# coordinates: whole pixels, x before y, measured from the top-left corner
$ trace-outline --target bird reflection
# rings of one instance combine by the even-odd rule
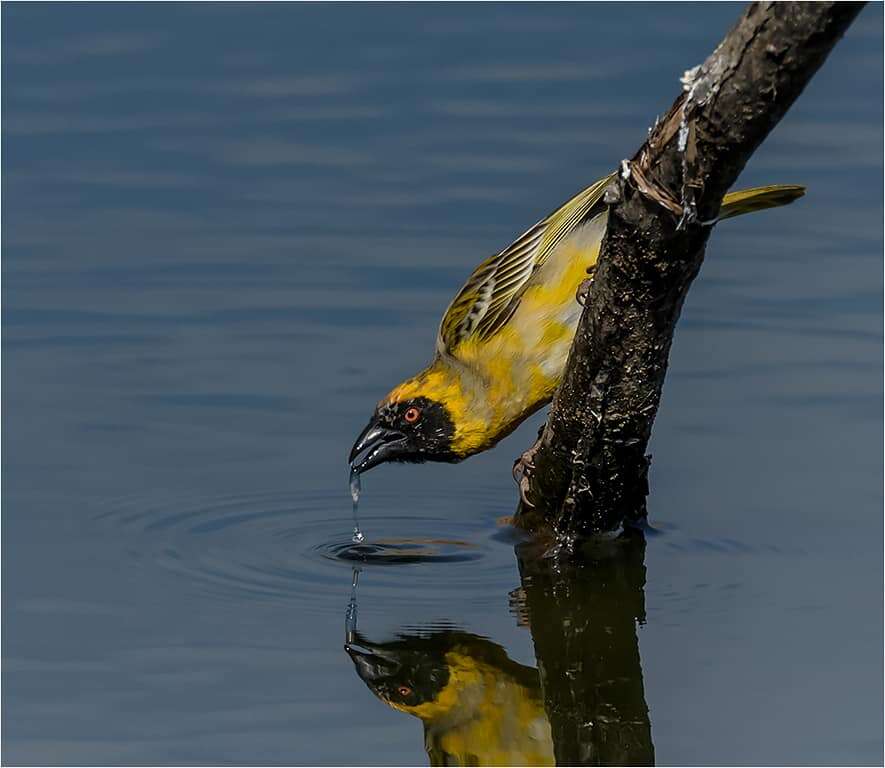
[[[360,678],[379,699],[392,708],[419,718],[424,725],[425,747],[432,765],[651,765],[654,759],[650,720],[646,704],[636,626],[644,622],[645,542],[641,532],[630,530],[616,540],[595,543],[564,563],[539,555],[530,543],[516,547],[522,586],[510,594],[511,605],[520,623],[530,628],[539,669],[510,660],[503,648],[485,637],[449,629],[403,633],[386,642],[372,642],[355,628],[355,610],[350,610],[346,648]]]
[[[487,639],[462,631],[443,630],[422,634],[402,634],[390,642],[372,643],[357,631],[345,648],[354,662],[358,675],[375,695],[390,707],[419,718],[424,725],[425,745],[431,765],[553,765],[553,753],[550,726],[545,713],[537,669],[514,662],[500,646]]]

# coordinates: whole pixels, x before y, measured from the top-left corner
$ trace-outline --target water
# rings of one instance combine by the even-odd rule
[[[352,543],[359,544],[363,542],[365,538],[361,530],[358,517],[358,508],[361,489],[361,478],[359,473],[351,470],[350,474],[349,483],[353,507],[353,524]]]
[[[345,615],[345,645],[352,643],[354,641],[357,629],[358,608],[357,601],[357,589],[361,569],[355,567],[352,572],[351,593]]]
[[[358,510],[366,539],[356,543],[342,473],[353,440],[386,390],[428,361],[441,311],[474,265],[634,150],[677,91],[681,72],[702,60],[740,11],[734,5],[585,6],[230,5],[4,6],[3,237],[3,728],[5,761],[11,764],[427,764],[421,721],[380,701],[375,689],[412,681],[372,679],[343,647],[342,628],[358,570],[359,627],[351,610],[352,650],[410,660],[403,668],[428,681],[451,651],[510,692],[492,739],[469,749],[548,760],[547,732],[567,749],[595,749],[601,760],[675,764],[882,763],[882,102],[882,8],[870,5],[746,170],[739,184],[805,183],[809,194],[791,207],[719,225],[680,321],[652,444],[651,525],[645,542],[614,541],[574,569],[549,573],[502,520],[516,509],[511,462],[534,441],[536,417],[492,451],[458,465],[386,466],[373,470]],[[540,705],[539,657],[550,697],[588,702],[546,723]],[[623,754],[599,753],[604,744],[622,744]],[[503,714],[526,712],[519,730]]]

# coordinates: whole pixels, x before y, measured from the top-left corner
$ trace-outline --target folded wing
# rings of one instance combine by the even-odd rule
[[[467,340],[473,338],[484,340],[495,334],[513,314],[531,278],[560,243],[580,225],[596,212],[601,212],[601,200],[603,192],[613,176],[605,177],[576,195],[561,207],[533,226],[508,247],[480,264],[450,304],[441,322],[437,340],[437,353],[457,357],[458,348]]]

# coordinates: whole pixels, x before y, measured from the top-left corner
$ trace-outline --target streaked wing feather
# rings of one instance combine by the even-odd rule
[[[524,291],[532,276],[555,249],[599,204],[604,190],[613,176],[609,175],[585,189],[547,217],[530,228],[507,248],[482,262],[471,275],[449,306],[440,324],[436,348],[440,354],[457,355],[457,348],[467,339],[475,335],[482,339],[488,339],[503,326],[514,312]]]

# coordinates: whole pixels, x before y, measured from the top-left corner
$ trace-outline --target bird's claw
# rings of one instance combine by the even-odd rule
[[[518,483],[526,476],[528,476],[535,467],[533,460],[533,451],[530,450],[525,452],[522,456],[515,461],[513,467],[513,478]]]
[[[580,283],[576,292],[576,300],[581,306],[585,306],[588,295],[593,281],[593,277],[588,277]]]
[[[524,505],[533,509],[535,505],[529,500],[528,495],[530,488],[530,479],[535,468],[533,460],[536,448],[534,447],[523,453],[520,458],[516,460],[513,466],[513,476],[518,486],[521,500]]]
[[[583,280],[579,285],[576,292],[576,300],[581,306],[585,306],[587,298],[595,276],[596,269],[596,265],[591,265],[587,270],[588,277]]]
[[[522,504],[529,508],[534,508],[535,505],[528,499],[529,487],[529,480],[528,476],[524,476],[519,482],[519,493]]]

